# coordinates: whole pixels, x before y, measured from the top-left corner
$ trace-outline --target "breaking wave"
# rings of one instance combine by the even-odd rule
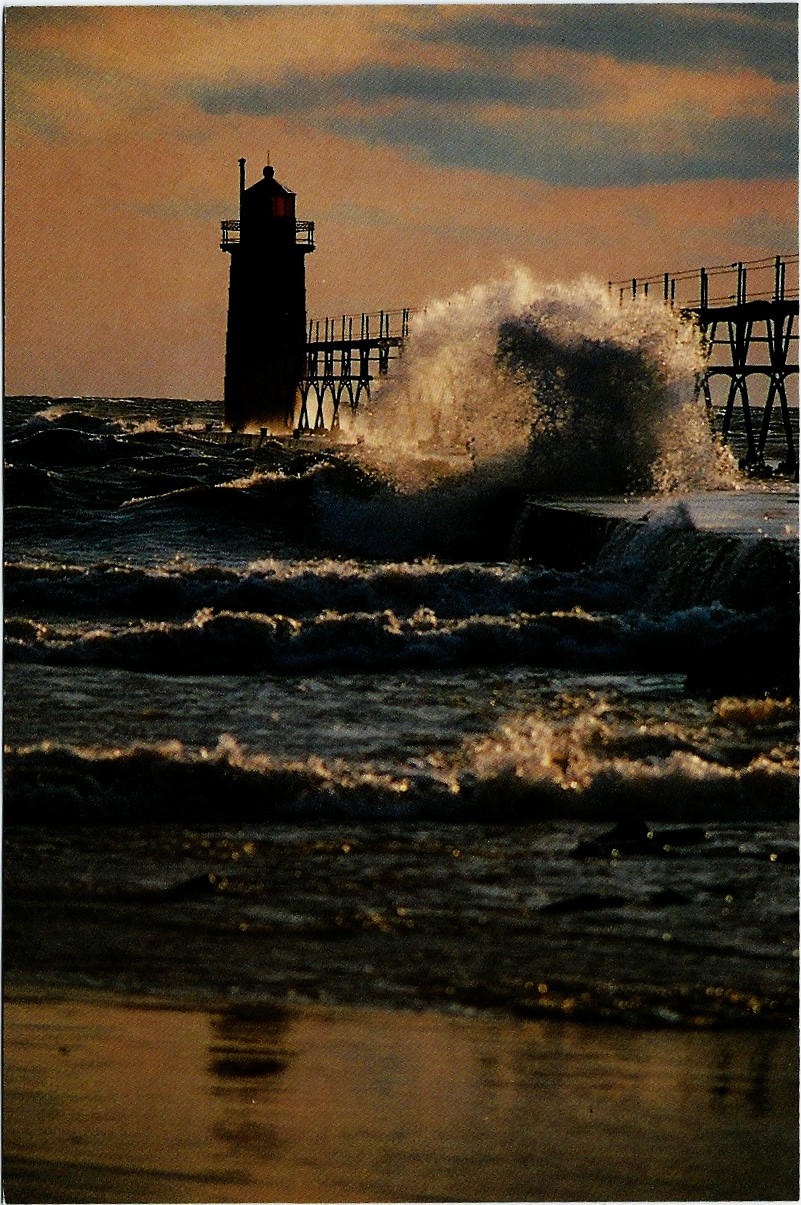
[[[243,750],[232,736],[223,735],[215,748],[190,748],[178,741],[113,748],[72,747],[49,742],[6,749],[6,818],[8,823],[141,822],[266,822],[291,818],[435,819],[441,821],[523,822],[550,817],[607,820],[630,816],[669,820],[791,818],[796,814],[798,771],[793,742],[797,710],[788,701],[760,711],[760,700],[730,699],[718,703],[718,724],[731,735],[708,742],[690,736],[681,726],[656,720],[633,727],[602,699],[576,713],[568,700],[562,719],[541,714],[513,716],[491,734],[470,740],[449,760],[437,754],[403,770],[390,772],[367,763],[328,761],[315,757],[287,761]],[[759,752],[758,738],[748,741],[742,734],[754,727],[772,733],[774,747],[770,755]]]
[[[440,618],[428,607],[403,617],[388,609],[376,613],[324,611],[308,619],[203,608],[186,621],[141,622],[120,627],[72,627],[23,618],[6,620],[6,655],[9,660],[49,664],[112,666],[147,672],[188,674],[294,672],[333,667],[371,671],[413,666],[427,667],[514,664],[569,668],[661,670],[690,674],[699,682],[779,683],[787,690],[787,654],[794,642],[786,620],[771,610],[753,616],[714,604],[655,617],[632,610],[619,615],[590,613],[577,606],[565,611]]]
[[[797,543],[791,540],[772,540],[757,535],[735,536],[724,533],[696,530],[683,505],[679,504],[650,522],[621,523],[611,531],[596,560],[595,569],[626,582],[644,609],[670,610],[705,604],[714,600],[741,611],[757,611],[771,606],[794,615],[797,607],[799,563]]]
[[[601,575],[591,581],[585,574],[528,569],[513,565],[443,564],[438,562],[366,564],[351,560],[284,561],[265,559],[244,569],[186,564],[149,568],[105,562],[86,567],[55,564],[11,563],[5,571],[6,608],[36,613],[134,615],[144,618],[193,612],[201,608],[303,616],[327,610],[374,613],[389,610],[406,617],[424,606],[440,617],[467,617],[472,614],[507,615],[523,610],[567,608],[577,605],[618,609],[630,596],[622,583]]]
[[[662,304],[646,301],[619,308],[601,284],[587,279],[571,284],[540,285],[521,269],[508,277],[432,304],[414,318],[408,346],[395,374],[378,388],[365,422],[356,424],[365,441],[365,454],[406,488],[420,488],[430,471],[421,459],[439,449],[465,449],[461,473],[552,492],[658,492],[734,485],[733,461],[713,439],[704,405],[696,395],[696,378],[703,365],[696,329]]]

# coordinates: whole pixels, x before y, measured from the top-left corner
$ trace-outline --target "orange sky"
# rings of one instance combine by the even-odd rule
[[[522,264],[544,279],[591,273],[604,280],[792,251],[796,244],[795,5],[480,6],[159,8],[11,8],[6,10],[6,394],[214,397],[221,396],[228,259],[218,248],[219,220],[237,215],[237,157],[246,155],[253,181],[269,155],[280,181],[298,194],[298,216],[316,221],[317,250],[306,263],[309,316],[420,304]]]

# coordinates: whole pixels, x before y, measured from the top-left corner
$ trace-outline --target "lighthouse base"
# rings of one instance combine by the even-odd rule
[[[298,407],[298,394],[297,385],[287,384],[281,387],[273,387],[266,396],[262,393],[256,397],[225,397],[224,426],[233,433],[258,433],[266,429],[270,434],[285,435],[293,431]]]

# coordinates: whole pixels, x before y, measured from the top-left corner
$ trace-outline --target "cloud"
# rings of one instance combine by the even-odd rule
[[[48,141],[80,135],[93,130],[98,120],[102,126],[120,117],[138,116],[160,103],[153,88],[143,89],[139,80],[132,74],[113,67],[99,66],[61,50],[16,42],[8,37],[5,50],[5,100],[8,138],[14,123]]]
[[[224,122],[289,120],[295,126],[401,149],[408,157],[446,167],[469,167],[551,184],[640,184],[727,176],[735,179],[786,176],[797,171],[797,115],[792,84],[775,80],[795,73],[796,6],[788,4],[518,4],[499,6],[219,6],[176,8],[95,8],[61,21],[60,10],[10,9],[6,51],[7,124],[52,141],[58,137],[100,141],[117,135],[122,125],[156,113],[169,134],[202,143]],[[331,46],[341,46],[331,71]]]
[[[551,48],[594,55],[607,55],[619,60],[685,68],[722,69],[750,66],[778,81],[791,82],[797,80],[797,8],[795,4],[590,4],[528,5],[515,8],[474,7],[467,16],[464,9],[415,30],[420,40],[461,45],[488,54],[510,52],[524,47]]]
[[[273,116],[313,111],[334,105],[353,104],[368,106],[394,101],[443,105],[484,105],[497,102],[548,108],[571,106],[586,98],[577,82],[566,76],[548,74],[526,77],[482,69],[463,68],[450,70],[428,67],[376,64],[357,66],[351,70],[324,76],[292,73],[275,82],[238,82],[230,84],[200,84],[190,88],[190,94],[203,112],[216,115],[236,113],[252,116]]]
[[[790,120],[772,126],[758,119],[740,118],[707,123],[696,121],[691,139],[681,127],[671,148],[666,131],[661,139],[651,138],[647,129],[636,136],[626,136],[602,120],[585,120],[577,127],[575,121],[562,115],[532,115],[524,122],[501,127],[466,117],[458,118],[433,114],[428,110],[411,110],[392,117],[333,117],[328,124],[337,132],[365,139],[376,145],[390,143],[406,148],[413,156],[438,165],[473,168],[563,186],[631,186],[719,178],[744,180],[798,175],[798,152],[795,126]]]
[[[56,27],[84,25],[91,23],[93,16],[91,9],[74,6],[20,6],[8,5],[5,10],[5,22],[9,32],[48,30]]]
[[[740,217],[732,223],[731,236],[734,241],[743,245],[763,245],[778,249],[790,255],[797,246],[797,226],[791,217],[785,220],[775,217],[767,217],[763,212]]]
[[[213,116],[294,117],[316,128],[362,140],[373,146],[386,145],[402,148],[410,157],[440,166],[472,168],[556,185],[625,186],[725,177],[745,180],[798,174],[797,126],[794,90],[749,72],[718,75],[647,67],[609,72],[597,65],[579,75],[532,71],[530,75],[462,67],[452,69],[374,64],[328,75],[291,73],[278,80],[193,85],[189,93],[202,112]]]
[[[410,158],[440,166],[473,168],[553,185],[624,186],[718,178],[749,179],[795,176],[798,162],[796,94],[792,83],[779,83],[770,75],[793,75],[796,14],[792,5],[534,5],[413,8],[403,37],[396,23],[386,54],[406,56],[404,62],[374,60],[329,73],[294,69],[274,78],[244,77],[194,83],[189,96],[203,113],[215,116],[292,117],[314,128],[402,149]],[[437,47],[438,61],[425,54],[425,47]]]

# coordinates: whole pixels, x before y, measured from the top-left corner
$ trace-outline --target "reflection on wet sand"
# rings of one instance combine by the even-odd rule
[[[265,1005],[234,1007],[210,1018],[213,1040],[210,1049],[209,1073],[211,1080],[210,1093],[220,1101],[220,1119],[212,1124],[212,1137],[237,1159],[248,1156],[260,1159],[270,1158],[280,1151],[280,1129],[269,1119],[272,1110],[270,1094],[281,1086],[273,1082],[285,1073],[293,1054],[285,1044],[291,1018],[289,1010],[278,1005]],[[262,1106],[257,1112],[253,1105],[258,1099]]]
[[[5,1118],[5,1188],[8,1201],[291,1201],[796,1199],[797,1193],[796,1041],[788,1031],[651,1032],[565,1023],[321,1008],[235,1007],[211,1013],[78,999],[40,1001],[17,996],[6,1003]]]

